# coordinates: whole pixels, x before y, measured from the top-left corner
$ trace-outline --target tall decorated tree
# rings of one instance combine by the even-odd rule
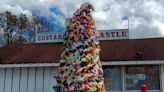
[[[71,18],[67,27],[67,31],[65,32],[64,47],[61,57],[61,60],[58,69],[58,75],[57,79],[58,85],[58,91],[61,92],[105,92],[105,90],[103,74],[102,66],[100,60],[99,54],[100,50],[99,43],[97,39],[99,35],[95,28],[95,23],[90,13],[94,10],[92,5],[88,3],[84,3],[76,12],[72,18]]]

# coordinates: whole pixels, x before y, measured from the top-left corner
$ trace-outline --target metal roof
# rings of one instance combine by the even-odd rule
[[[131,62],[136,61],[140,61],[159,60],[164,60],[164,38],[155,38],[151,39],[140,39],[120,40],[112,40],[100,41],[100,49],[101,47],[100,57],[101,61],[108,62],[110,63],[110,61],[115,62],[121,61],[122,62],[129,61]],[[26,44],[8,45],[1,48],[0,49],[0,64],[28,64],[47,63],[59,63],[62,51],[62,47],[63,47],[62,43],[46,43],[44,44]]]

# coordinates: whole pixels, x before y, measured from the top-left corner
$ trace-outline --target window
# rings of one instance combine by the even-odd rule
[[[113,91],[121,91],[122,89],[121,74],[121,67],[114,66],[116,67],[110,66],[103,66],[104,74],[104,80],[106,91],[106,92]]]
[[[159,79],[160,81],[159,72],[159,66],[148,65],[146,66],[126,66],[126,76],[125,74],[126,82],[126,90],[140,90],[141,86],[143,83],[147,85],[149,91],[150,90],[160,90],[160,83]]]

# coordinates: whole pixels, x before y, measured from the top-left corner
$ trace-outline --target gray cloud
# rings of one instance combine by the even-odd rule
[[[6,11],[9,11],[16,15],[19,15],[21,13],[26,14],[29,19],[31,18],[32,14],[29,10],[23,10],[21,6],[18,5],[13,7],[9,5],[1,5],[0,8],[0,13],[2,13]]]
[[[9,5],[12,7],[16,7],[16,5],[20,6],[25,10],[29,10],[32,8],[38,8],[42,10],[43,14],[45,14],[49,13],[48,10],[51,6],[55,5],[59,7],[62,10],[66,17],[71,17],[76,10],[82,3],[87,1],[91,2],[94,6],[95,10],[93,13],[93,16],[96,22],[97,29],[115,29],[128,28],[128,24],[127,20],[123,20],[121,19],[124,15],[129,16],[130,26],[130,38],[138,38],[157,37],[163,37],[164,35],[164,13],[163,15],[164,9],[164,1],[162,0],[59,0],[32,0],[14,0],[14,3],[13,0],[1,0],[0,5]]]
[[[164,35],[164,24],[163,19],[164,21],[164,16],[163,11],[164,13],[164,6],[161,4],[164,3],[162,0],[103,0],[104,2],[105,3],[100,3],[99,6],[108,6],[107,10],[103,11],[102,11],[104,7],[100,7],[102,8],[95,12],[95,15],[99,13],[101,11],[101,13],[98,15],[102,15],[104,16],[100,16],[96,15],[95,20],[99,21],[97,26],[101,29],[105,29],[122,28],[127,28],[128,22],[121,20],[120,20],[122,16],[129,16],[130,26],[130,38],[138,38],[157,37],[163,37]],[[103,26],[101,25],[102,23],[103,25]],[[103,17],[102,19],[100,18]],[[104,21],[105,20],[107,21]]]

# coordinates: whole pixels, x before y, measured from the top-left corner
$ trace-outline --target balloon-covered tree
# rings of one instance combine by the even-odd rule
[[[99,43],[97,39],[99,35],[95,28],[95,23],[90,13],[94,10],[92,5],[88,3],[84,3],[76,12],[72,18],[71,18],[67,27],[67,31],[65,32],[64,47],[61,57],[61,60],[58,69],[58,75],[57,79],[58,85],[58,90],[59,88],[61,92],[105,92],[105,90],[103,74],[102,66],[100,61],[99,54],[100,50]]]

